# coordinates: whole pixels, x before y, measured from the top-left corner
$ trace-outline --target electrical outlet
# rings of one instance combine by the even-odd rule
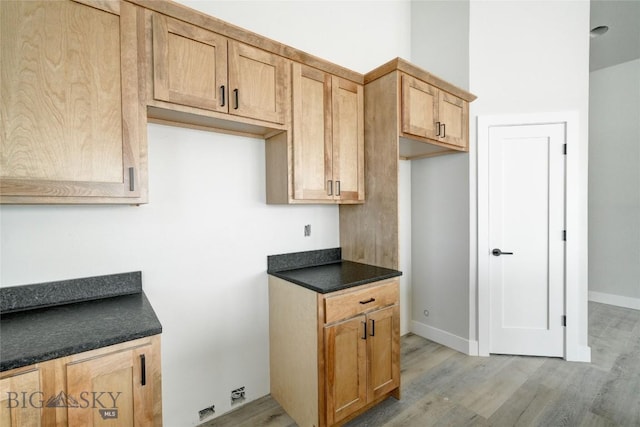
[[[202,421],[208,418],[214,414],[215,414],[215,405],[210,405],[212,406],[203,409],[199,411],[199,420]]]
[[[304,236],[306,237],[310,236],[311,232],[311,226],[312,225],[308,224],[304,226]]]
[[[245,400],[245,387],[243,386],[239,388],[231,391],[231,405],[232,405],[236,404]]]

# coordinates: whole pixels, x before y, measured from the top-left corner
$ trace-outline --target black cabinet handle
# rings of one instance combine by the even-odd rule
[[[373,319],[371,319],[371,331],[370,336],[375,336],[375,320]]]
[[[446,137],[446,124],[443,123],[442,126],[442,133],[441,137],[444,138]]]
[[[333,194],[333,182],[332,180],[328,180],[327,182],[327,186],[328,190],[327,189],[328,195],[328,196],[332,196]]]
[[[436,122],[436,136],[440,136],[440,130],[441,122],[437,121],[439,122]]]
[[[145,355],[143,354],[140,355],[141,371],[141,385],[144,386],[146,385],[146,366]]]
[[[226,103],[225,89],[225,87],[223,84],[221,87],[220,85],[221,99],[221,105],[219,106],[224,107]]]
[[[233,92],[234,92],[235,104],[234,109],[236,109],[236,111],[239,107],[239,91],[238,89],[234,89]]]
[[[365,340],[367,339],[367,324],[366,322],[362,322],[363,328],[363,336],[361,338]]]
[[[370,299],[362,301],[361,301],[358,303],[365,305],[363,304],[367,304],[375,301],[375,298],[370,298]]]
[[[341,195],[340,185],[340,181],[336,181],[336,195],[339,196]]]

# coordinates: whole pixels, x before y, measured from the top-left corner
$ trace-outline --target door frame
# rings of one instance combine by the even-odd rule
[[[490,324],[489,273],[489,253],[482,249],[489,246],[489,233],[488,220],[489,208],[488,197],[489,191],[488,166],[489,152],[488,148],[490,128],[498,126],[556,124],[563,124],[565,128],[565,141],[567,145],[567,151],[565,175],[565,222],[567,237],[565,248],[565,301],[564,312],[568,319],[564,337],[564,359],[569,360],[589,361],[590,355],[582,351],[579,340],[581,307],[586,307],[586,292],[580,292],[579,274],[580,270],[580,253],[579,170],[579,114],[577,111],[555,112],[509,115],[497,115],[477,116],[477,201],[478,205],[477,242],[477,299],[478,309],[477,314],[478,352],[479,356],[489,356]]]

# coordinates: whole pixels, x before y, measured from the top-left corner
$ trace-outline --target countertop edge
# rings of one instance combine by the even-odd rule
[[[321,294],[326,294],[358,286],[401,276],[403,273],[399,271],[394,271],[393,273],[389,273],[370,278],[352,282],[346,283],[332,287],[329,289],[322,289],[303,281],[292,278],[285,274],[287,270],[280,272],[273,272],[267,273],[271,275],[295,284]]]
[[[150,328],[136,333],[119,336],[97,342],[93,341],[82,345],[78,345],[44,353],[37,357],[31,357],[27,359],[22,358],[9,360],[0,362],[0,372],[3,372],[56,359],[74,355],[89,351],[143,338],[161,334],[162,328],[161,326],[157,328]]]
[[[136,323],[139,328],[135,327],[125,331],[115,331],[110,335],[98,335],[89,331],[90,336],[80,342],[72,343],[66,346],[62,346],[35,351],[25,355],[18,355],[14,353],[15,356],[0,360],[0,372],[3,372],[56,359],[65,357],[138,339],[160,334],[162,333],[162,326],[150,302],[143,290],[140,293],[103,298],[105,300],[113,300],[115,298],[126,298],[141,294],[143,307],[141,309],[149,319],[147,323],[142,325]],[[86,304],[96,303],[96,299],[88,301],[74,302],[68,306],[80,306]],[[44,308],[46,309],[50,308],[54,309],[60,306]],[[15,314],[19,315],[22,313],[9,313],[9,315]],[[33,311],[43,310],[39,308]],[[25,313],[31,310],[21,312]]]

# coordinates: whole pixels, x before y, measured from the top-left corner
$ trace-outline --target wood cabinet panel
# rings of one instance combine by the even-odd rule
[[[468,102],[458,97],[414,77],[401,73],[401,126],[402,136],[410,138],[414,137],[425,138],[420,141],[447,148],[438,150],[413,141],[409,141],[401,147],[401,156],[408,158],[423,157],[445,153],[451,150],[451,145],[456,150],[468,150]]]
[[[461,147],[466,149],[468,144],[468,103],[459,98],[440,90],[439,95],[439,112],[438,114],[439,120],[442,124],[442,130],[440,133],[440,137],[444,142]]]
[[[108,426],[162,426],[162,414],[160,336],[156,335],[47,361],[1,373],[0,386],[2,410],[0,416],[1,426]],[[9,391],[17,392],[19,406],[10,411],[4,411],[5,405],[16,405],[3,399]]]
[[[139,107],[136,20],[137,8],[127,3],[107,4],[108,10],[97,4],[92,7],[72,1],[0,2],[0,29],[3,46],[0,54],[1,82],[0,161],[2,202],[47,203],[66,203],[81,200],[91,203],[106,202],[144,203],[146,196],[146,149],[145,136],[141,129],[144,123]]]
[[[153,70],[153,99],[166,103],[160,104],[149,103],[170,111],[176,109],[172,119],[177,122],[185,118],[183,112],[208,116],[207,111],[228,114],[225,120],[236,121],[235,116],[282,125],[286,123],[290,100],[287,84],[290,78],[289,61],[282,57],[236,41],[198,26],[159,14],[152,14],[152,39],[151,66]],[[176,104],[188,109],[176,108]]]
[[[393,279],[326,294],[318,294],[308,289],[269,275],[269,311],[271,394],[300,426],[327,426],[340,425],[376,404],[387,396],[399,398],[400,376],[400,344],[398,279]],[[325,311],[331,319],[334,305],[327,301],[348,302],[351,292],[361,298],[364,292],[371,292],[370,296],[390,295],[384,306],[370,306],[361,313],[339,316],[339,321],[328,322]]]
[[[368,326],[368,352],[370,360],[368,374],[370,399],[375,400],[398,387],[400,383],[400,362],[399,357],[400,351],[399,306],[396,304],[371,313],[367,316]]]
[[[153,18],[153,82],[154,98],[182,105],[188,105],[209,110],[227,112],[228,95],[225,91],[227,80],[227,39],[217,34],[175,19],[155,14]]]
[[[293,63],[292,68],[293,108],[292,133],[289,141],[282,141],[277,137],[267,141],[267,203],[363,203],[365,198],[364,181],[364,131],[363,90],[362,86],[301,64]],[[288,170],[282,168],[285,154],[291,166]],[[283,142],[290,144],[289,152],[281,147]],[[290,175],[284,176],[289,171]]]
[[[40,370],[36,368],[31,368],[0,379],[0,406],[2,409],[0,412],[0,426],[5,427],[20,427],[25,426],[34,427],[38,427],[42,425],[41,412],[39,401],[40,397],[39,393],[42,389],[40,385]],[[35,400],[31,397],[35,395]],[[26,398],[26,402],[22,400]]]
[[[253,47],[235,41],[229,40],[229,85],[231,98],[230,113],[237,115],[281,124],[285,123],[285,115],[289,110],[287,103],[291,101],[286,97],[286,86],[290,78],[290,73],[287,60],[281,57]]]
[[[365,316],[359,316],[325,328],[325,348],[327,407],[327,424],[332,425],[348,416],[367,404],[367,357],[366,324]]]
[[[112,425],[115,419],[119,426],[153,425],[154,419],[154,382],[151,377],[156,370],[156,356],[151,345],[148,345],[69,363],[66,368],[67,394],[84,400],[79,407],[68,407],[69,425],[82,425],[105,426]],[[116,418],[104,417],[104,411],[110,411]]]
[[[433,86],[407,75],[403,75],[401,84],[402,90],[401,96],[402,122],[402,131],[406,133],[427,138],[436,138],[436,129],[438,98],[439,90]]]
[[[328,190],[329,181],[332,175],[333,165],[331,126],[331,75],[299,64],[293,64],[293,103],[294,117],[293,121],[294,189],[294,198],[301,200],[309,199],[316,200],[332,200],[333,197]]]
[[[330,323],[355,316],[362,313],[398,303],[399,290],[397,281],[391,280],[378,286],[368,287],[361,289],[356,289],[337,295],[329,295],[324,298],[325,311],[325,322]]]
[[[352,82],[332,76],[332,111],[333,169],[334,192],[340,201],[364,201],[364,113],[363,86]]]

